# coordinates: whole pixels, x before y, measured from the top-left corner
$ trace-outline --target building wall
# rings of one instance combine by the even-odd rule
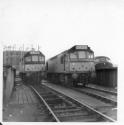
[[[27,51],[4,51],[3,54],[3,65],[8,65],[13,66],[18,70],[20,70],[20,63],[22,58],[26,52]]]
[[[6,68],[8,67],[4,67],[3,76],[3,103],[6,104],[8,102],[13,90],[14,85],[15,73],[15,69],[11,68],[13,67]]]

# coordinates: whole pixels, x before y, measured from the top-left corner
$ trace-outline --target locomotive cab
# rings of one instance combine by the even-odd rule
[[[39,84],[42,78],[43,80],[45,76],[45,56],[39,51],[35,51],[33,50],[28,52],[24,55],[23,60],[23,71],[24,69],[23,77],[25,84]]]
[[[86,45],[77,45],[70,49],[69,56],[69,64],[68,64],[70,68],[71,69],[69,69],[72,74],[73,84],[74,86],[79,85],[84,85],[84,86],[90,82],[90,78],[93,77],[94,72],[95,74],[94,58],[94,52]]]

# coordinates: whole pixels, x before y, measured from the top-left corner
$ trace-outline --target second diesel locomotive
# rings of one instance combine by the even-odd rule
[[[55,83],[62,84],[69,86],[73,86],[82,85],[84,86],[93,79],[94,79],[95,75],[95,70],[94,57],[94,53],[90,48],[88,45],[77,45],[70,48],[70,49],[63,52],[48,60],[46,64],[47,74],[47,79]]]
[[[98,69],[111,68],[113,67],[113,63],[112,65],[110,58],[105,56],[98,56],[96,57],[95,58],[95,69],[97,70]]]
[[[28,52],[24,55],[23,59],[23,63],[24,71],[22,72],[22,76],[25,84],[34,84],[32,85],[37,84],[39,84],[42,79],[44,79],[45,75],[45,56],[39,51],[37,51],[33,50]]]

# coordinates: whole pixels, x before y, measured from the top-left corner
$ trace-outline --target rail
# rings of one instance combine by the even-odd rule
[[[60,121],[54,113],[50,107],[43,98],[32,85],[31,87],[34,91],[40,98],[46,106],[55,119],[57,122],[61,122]]]
[[[65,94],[65,93],[60,92],[54,88],[50,86],[47,86],[45,83],[44,86],[46,86],[59,93],[63,94],[63,95],[68,97],[72,99],[73,100],[74,100],[78,103],[86,107],[94,112],[95,112],[107,120],[111,122],[114,122],[117,121],[112,118],[100,112],[89,106],[84,103],[81,102],[74,98],[70,96]]]

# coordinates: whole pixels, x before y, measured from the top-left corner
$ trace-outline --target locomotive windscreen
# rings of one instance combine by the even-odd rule
[[[86,52],[84,51],[79,51],[78,54],[79,58],[86,58]]]
[[[74,53],[70,53],[70,58],[73,59],[77,58],[77,53],[75,51]]]
[[[43,56],[39,56],[39,61],[40,61],[44,62],[45,60]]]
[[[29,56],[25,58],[25,60],[26,62],[30,62],[31,60],[31,56]]]
[[[38,56],[37,55],[33,55],[32,57],[32,61],[38,61]]]

